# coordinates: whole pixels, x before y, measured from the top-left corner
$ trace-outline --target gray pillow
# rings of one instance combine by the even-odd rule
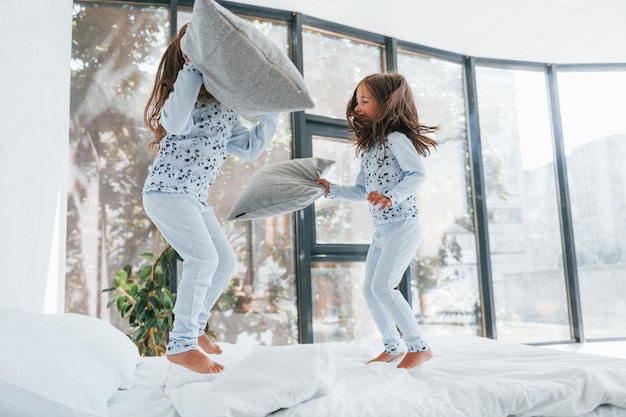
[[[315,182],[317,178],[322,177],[336,161],[319,158],[299,158],[267,165],[256,171],[250,179],[228,215],[227,220],[248,220],[275,216],[288,213],[302,209],[312,204],[325,193],[324,186]]]
[[[251,121],[257,121],[267,113],[301,110],[314,107],[302,76],[287,56],[264,34],[250,23],[232,13],[212,0],[195,0],[191,21],[181,41],[182,50],[203,74],[203,81],[207,90],[222,103],[243,117]]]

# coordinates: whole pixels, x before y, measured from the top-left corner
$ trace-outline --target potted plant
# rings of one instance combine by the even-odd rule
[[[175,278],[175,262],[181,258],[172,247],[165,242],[165,249],[158,254],[159,233],[155,231],[155,241],[153,253],[146,252],[139,255],[150,263],[142,266],[135,273],[130,263],[118,271],[111,287],[103,290],[105,292],[112,291],[116,292],[107,304],[107,308],[115,305],[121,317],[129,320],[131,332],[129,336],[137,346],[142,356],[161,356],[165,354],[165,348],[169,332],[173,325],[173,317],[174,295],[170,290],[170,280]]]

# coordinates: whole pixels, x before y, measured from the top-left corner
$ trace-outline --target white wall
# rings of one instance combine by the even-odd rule
[[[27,2],[13,0],[1,2],[2,22],[0,26],[0,81],[0,309],[20,309],[36,312],[64,311],[64,284],[67,175],[69,118],[72,0],[31,0]]]

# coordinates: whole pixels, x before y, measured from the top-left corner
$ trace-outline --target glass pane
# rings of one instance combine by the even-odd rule
[[[316,31],[312,29],[304,29],[303,34],[304,78],[315,105],[313,109],[307,110],[308,113],[342,119],[346,117],[346,106],[358,82],[367,75],[382,71],[382,58],[383,50],[380,46],[376,46],[341,36]]]
[[[398,54],[398,67],[411,86],[418,110],[421,123],[427,125],[440,125],[440,130],[433,137],[440,145],[424,161],[428,175],[427,180],[417,193],[422,221],[423,241],[418,254],[411,267],[413,308],[425,334],[480,334],[480,321],[479,317],[480,301],[476,257],[476,251],[471,198],[471,183],[469,169],[465,103],[462,66],[458,64],[408,53]]]
[[[324,244],[335,243],[344,243],[365,244],[370,243],[373,233],[373,226],[366,199],[362,203],[322,198],[316,200],[315,207],[316,235],[316,242]],[[355,153],[355,149],[351,141],[318,136],[313,136],[313,157],[335,160],[335,164],[326,176],[329,181],[344,185],[354,185],[360,167],[360,162]]]
[[[100,316],[122,327],[126,325],[118,316],[114,306],[106,308],[110,293],[101,293],[102,288],[110,287],[116,272],[127,264],[137,267],[145,264],[138,255],[152,250],[151,224],[143,212],[141,191],[152,157],[147,148],[149,137],[143,122],[143,109],[153,86],[156,69],[169,38],[169,8],[119,7],[89,3],[75,3],[73,31],[70,151],[70,184],[68,198],[68,222],[66,310]],[[297,342],[293,219],[291,215],[249,222],[225,222],[226,218],[238,194],[252,174],[263,165],[290,158],[292,138],[290,114],[284,113],[278,131],[268,150],[253,164],[232,157],[228,158],[210,192],[209,204],[213,206],[238,257],[238,266],[231,285],[216,305],[209,326],[219,340],[255,342],[261,344],[284,344]],[[287,50],[288,26],[255,20],[254,24]],[[189,20],[190,12],[178,12],[180,24]]]
[[[180,30],[180,28],[191,21],[192,13],[191,14],[191,9],[185,8],[180,8],[178,9],[177,18],[177,30]]]
[[[543,72],[477,68],[477,84],[483,161],[484,167],[490,250],[498,339],[519,342],[538,342],[570,339],[570,335],[556,186],[552,140],[545,77]]]
[[[133,6],[121,7],[74,2],[71,72],[71,112],[69,146],[69,170],[65,310],[101,317],[120,326],[124,325],[115,310],[106,308],[110,293],[102,293],[102,289],[109,287],[117,271],[129,263],[135,267],[141,264],[140,253],[152,250],[151,225],[143,211],[141,197],[143,182],[152,159],[147,147],[149,136],[143,122],[143,109],[152,88],[156,69],[169,33],[167,9]]]
[[[558,74],[558,81],[569,187],[583,319],[585,338],[626,337],[626,209],[626,165],[626,123],[624,99],[626,95],[626,71],[609,72],[563,72]]]
[[[346,341],[361,339],[371,339],[380,340],[380,335],[366,306],[362,293],[362,287],[365,270],[365,262],[349,262],[341,263],[323,262],[321,263],[312,263],[311,271],[313,302],[313,335],[315,343]]]

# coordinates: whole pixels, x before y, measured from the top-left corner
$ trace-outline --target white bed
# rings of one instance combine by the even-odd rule
[[[379,353],[380,346],[374,341],[273,347],[221,344],[225,353],[215,358],[225,365],[225,371],[215,375],[196,374],[170,363],[164,358],[139,358],[125,336],[104,322],[90,317],[67,314],[42,316],[23,313],[0,313],[0,325],[5,330],[0,347],[0,417],[57,416],[168,417],[254,416],[306,417],[404,417],[447,417],[566,416],[609,417],[626,416],[626,360],[608,357],[500,342],[473,336],[429,338],[435,357],[422,366],[408,371],[395,368],[395,364],[378,363],[366,365],[365,361]],[[45,343],[33,343],[33,329]]]

